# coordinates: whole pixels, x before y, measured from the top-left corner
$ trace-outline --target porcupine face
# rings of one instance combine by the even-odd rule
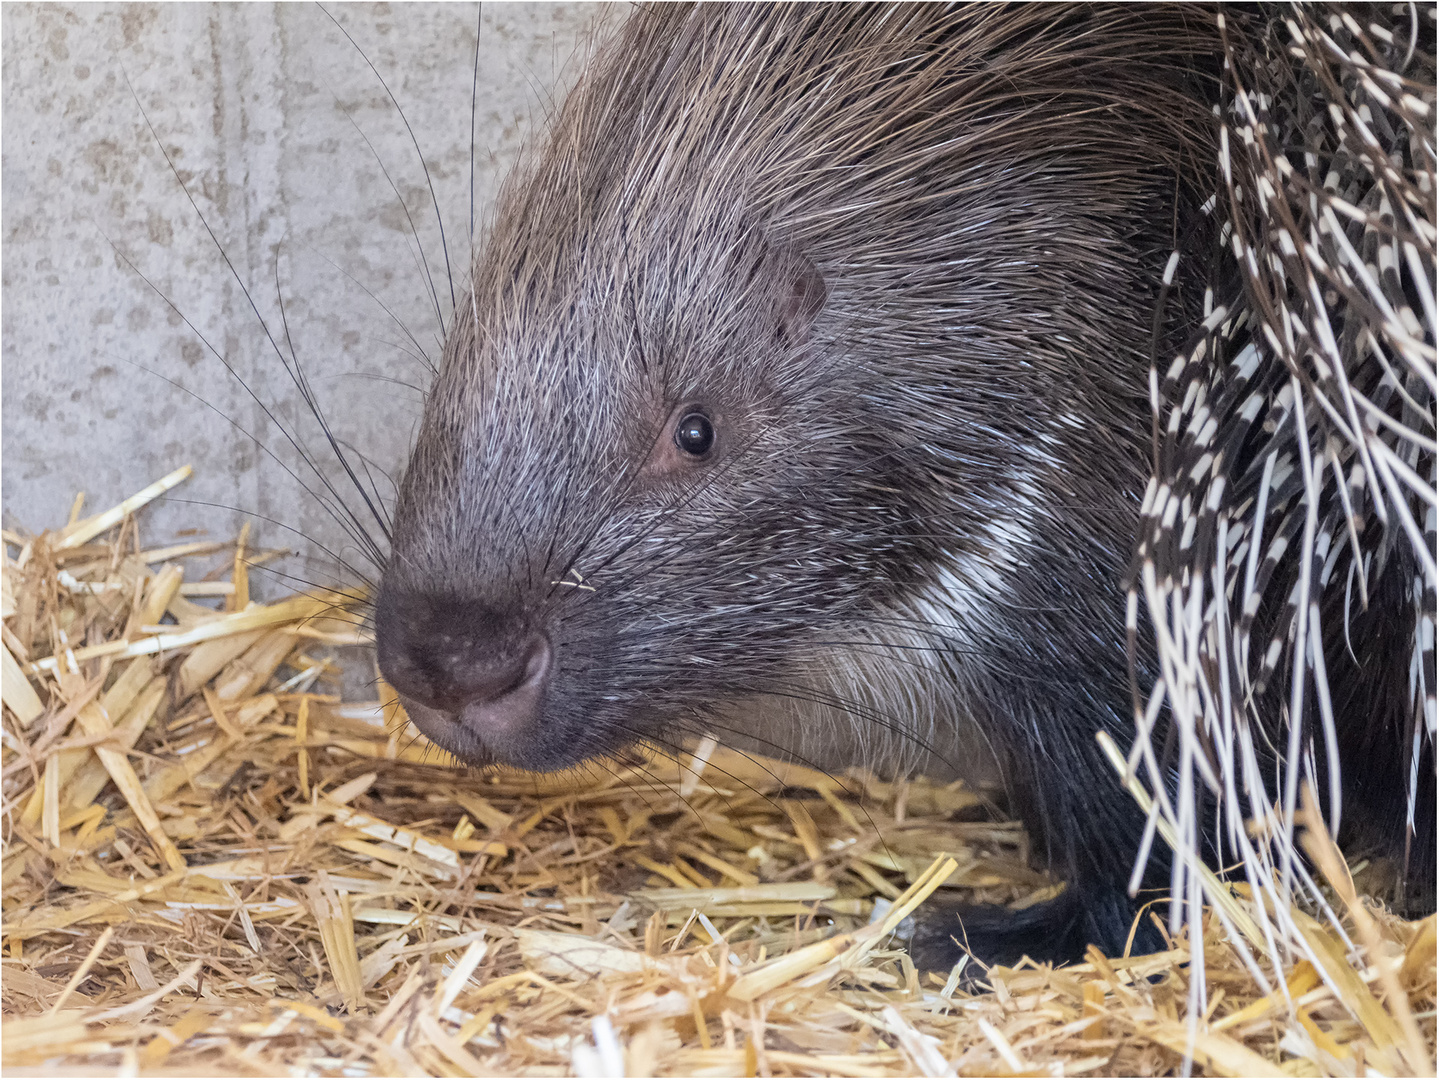
[[[546,248],[544,264],[531,263],[529,247],[509,272],[479,279],[498,288],[488,319],[479,293],[480,333],[468,311],[452,345],[405,482],[392,567],[386,576],[377,619],[386,676],[403,692],[413,720],[435,741],[470,761],[492,756],[530,768],[558,768],[646,737],[679,740],[656,725],[787,676],[790,645],[830,609],[853,601],[832,558],[837,529],[831,493],[810,487],[862,452],[835,423],[810,333],[825,301],[825,285],[812,263],[752,228],[739,226],[719,244],[686,242],[679,259],[650,261],[617,273],[588,266],[578,235]]]
[[[601,237],[606,252],[629,245],[668,256],[597,269],[583,253],[593,231],[516,246],[502,271],[481,270],[474,307],[461,319],[406,477],[392,561],[377,610],[382,666],[423,732],[464,759],[552,770],[647,738],[672,749],[685,731],[744,728],[772,751],[792,738],[750,726],[735,704],[765,697],[800,702],[833,690],[812,677],[838,627],[925,571],[925,520],[903,495],[892,457],[903,438],[872,416],[850,359],[835,341],[822,271],[793,246],[740,216],[720,215],[685,236],[685,224],[625,221],[626,236]]]
[[[1049,587],[1064,574],[1043,564],[1037,521],[1059,497],[1085,542],[1049,531],[1081,593],[1063,602],[1090,621],[1110,601],[1131,522],[1109,511],[1139,474],[1127,442],[1106,438],[1104,416],[1129,417],[1144,401],[1131,340],[1145,339],[1163,250],[1137,246],[1134,221],[1167,218],[1150,199],[1156,151],[1117,120],[1083,117],[1093,101],[1064,104],[1060,87],[1094,82],[1103,98],[1140,94],[1092,56],[1056,68],[1042,43],[1029,56],[1027,13],[872,12],[841,29],[826,9],[702,9],[637,17],[565,108],[546,151],[510,183],[458,314],[402,488],[376,619],[381,667],[424,733],[465,760],[554,770],[646,738],[672,749],[686,730],[738,731],[773,749],[833,723],[867,735],[900,715],[956,726],[978,641],[1013,633],[993,608],[1053,611],[1053,597],[1028,594],[1027,566]],[[1102,499],[1079,507],[1072,477],[1098,444],[1105,455],[1084,473]]]

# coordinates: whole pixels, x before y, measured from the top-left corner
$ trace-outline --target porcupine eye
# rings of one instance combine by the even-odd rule
[[[690,411],[680,420],[675,432],[675,442],[680,449],[693,457],[702,459],[708,456],[714,447],[715,433],[711,420],[703,412]]]

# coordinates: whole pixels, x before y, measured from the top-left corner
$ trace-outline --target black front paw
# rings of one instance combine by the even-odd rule
[[[1037,962],[1059,964],[1082,961],[1088,945],[1093,944],[1109,957],[1123,954],[1138,906],[1125,893],[1087,893],[1070,886],[1053,899],[1018,910],[996,905],[965,904],[937,894],[918,910],[909,950],[916,966],[922,970],[948,971],[966,954],[987,968],[996,965],[1013,966],[1026,956]],[[1165,948],[1163,936],[1147,913],[1140,918],[1130,950],[1135,955]]]

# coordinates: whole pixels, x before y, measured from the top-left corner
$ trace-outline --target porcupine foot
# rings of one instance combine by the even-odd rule
[[[975,905],[933,898],[919,911],[908,949],[918,969],[947,972],[966,954],[985,968],[997,965],[1012,966],[1026,956],[1037,962],[1061,964],[1081,961],[1091,943],[1107,956],[1122,956],[1127,942],[1131,954],[1140,955],[1165,948],[1162,934],[1147,913],[1139,919],[1132,943],[1128,943],[1138,903],[1122,891],[1079,890],[1071,885],[1056,898],[1017,911],[1001,905]],[[968,981],[982,977],[977,968]]]

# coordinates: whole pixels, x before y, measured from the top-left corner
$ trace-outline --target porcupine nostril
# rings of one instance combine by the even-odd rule
[[[533,634],[524,642],[523,650],[510,669],[517,676],[497,692],[487,696],[475,695],[462,708],[462,720],[481,733],[487,730],[498,731],[523,727],[534,721],[540,713],[552,661],[552,649],[547,638],[540,634]]]
[[[389,683],[406,699],[445,714],[482,736],[487,729],[508,729],[524,725],[538,716],[552,663],[553,649],[544,634],[524,628],[517,620],[483,606],[435,596],[382,593],[376,614],[380,669]]]

